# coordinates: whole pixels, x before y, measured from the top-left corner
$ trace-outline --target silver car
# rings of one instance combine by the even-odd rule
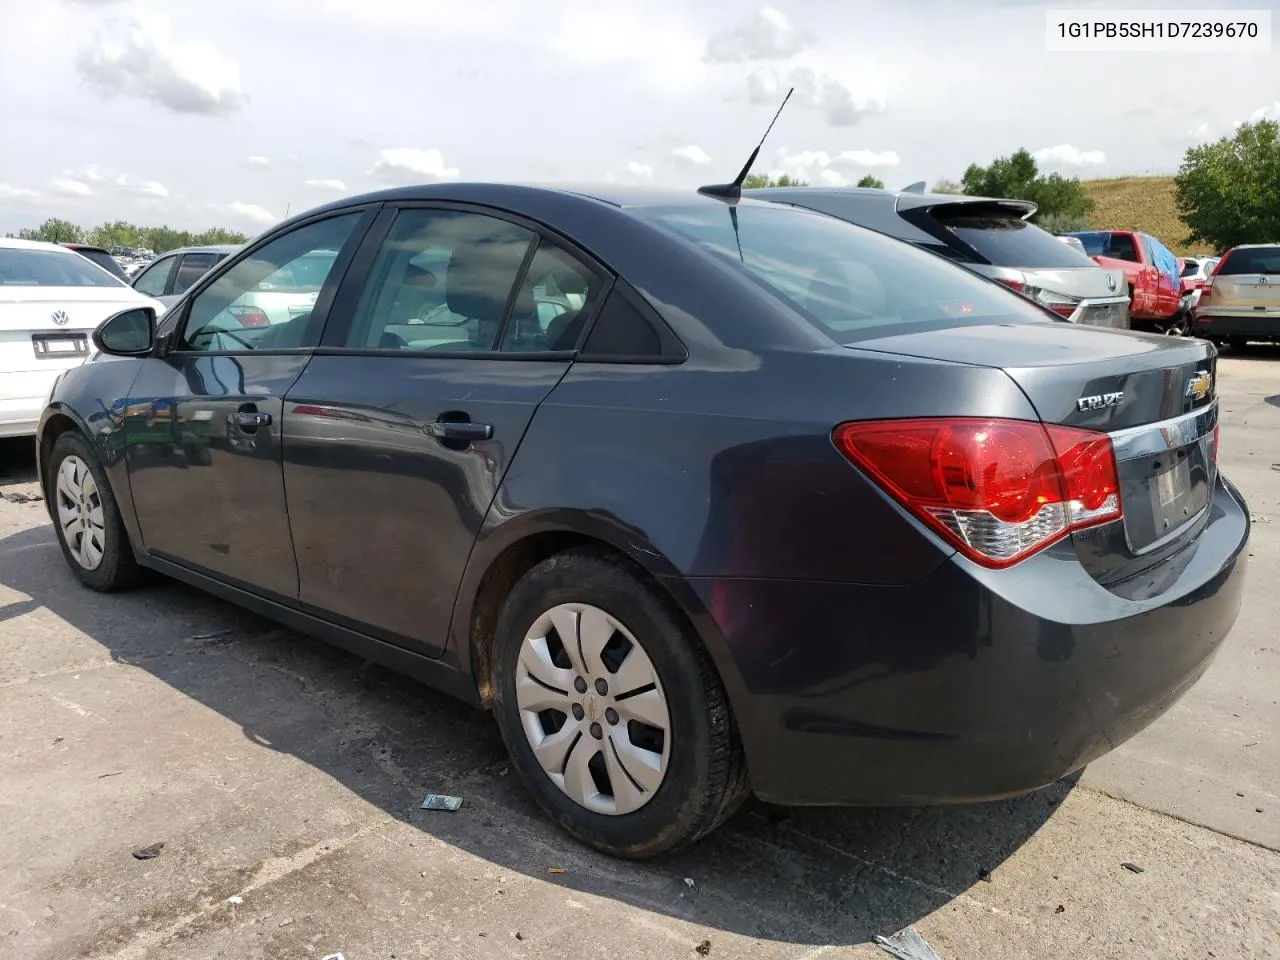
[[[1123,271],[1103,269],[1085,254],[1028,221],[1038,207],[1029,201],[863,188],[777,187],[745,190],[742,195],[811,209],[897,238],[929,250],[1007,286],[1074,323],[1128,329],[1130,305]]]
[[[241,245],[209,245],[174,249],[166,252],[139,270],[131,279],[131,285],[134,289],[157,299],[167,308],[172,306],[184,292],[216,264],[241,249]]]

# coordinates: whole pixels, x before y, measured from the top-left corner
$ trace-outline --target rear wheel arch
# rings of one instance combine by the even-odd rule
[[[577,551],[587,551],[621,564],[666,602],[689,636],[699,643],[711,658],[730,698],[731,708],[737,699],[738,681],[729,668],[727,652],[696,625],[710,623],[710,618],[693,592],[665,573],[676,570],[666,557],[646,546],[644,553],[652,555],[652,564],[641,563],[618,543],[599,535],[568,529],[544,529],[529,532],[502,547],[485,568],[475,589],[463,594],[471,600],[466,610],[455,610],[455,638],[466,645],[459,658],[469,658],[471,673],[482,706],[487,709],[492,705],[493,691],[491,686],[493,645],[500,610],[515,584],[530,570],[551,556]]]

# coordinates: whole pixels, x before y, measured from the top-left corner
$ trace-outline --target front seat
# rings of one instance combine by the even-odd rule
[[[470,345],[481,350],[492,347],[506,307],[506,299],[510,286],[509,278],[517,274],[525,252],[525,245],[482,240],[461,242],[451,254],[445,276],[445,303],[450,312],[471,322]]]

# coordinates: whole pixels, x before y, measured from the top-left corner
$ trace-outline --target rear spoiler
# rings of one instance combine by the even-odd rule
[[[1015,216],[1025,221],[1036,213],[1038,206],[1032,201],[1008,198],[971,197],[955,195],[930,195],[904,191],[898,198],[897,208],[901,212],[925,209],[936,218],[944,219],[949,215],[967,215],[980,216],[984,213],[994,213],[1005,216]]]

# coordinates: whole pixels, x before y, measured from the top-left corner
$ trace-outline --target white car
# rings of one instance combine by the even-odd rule
[[[38,420],[58,374],[82,363],[94,352],[89,334],[107,317],[131,306],[148,306],[162,314],[164,306],[154,299],[139,293],[104,269],[66,247],[51,243],[0,238],[0,437],[35,435]]]

